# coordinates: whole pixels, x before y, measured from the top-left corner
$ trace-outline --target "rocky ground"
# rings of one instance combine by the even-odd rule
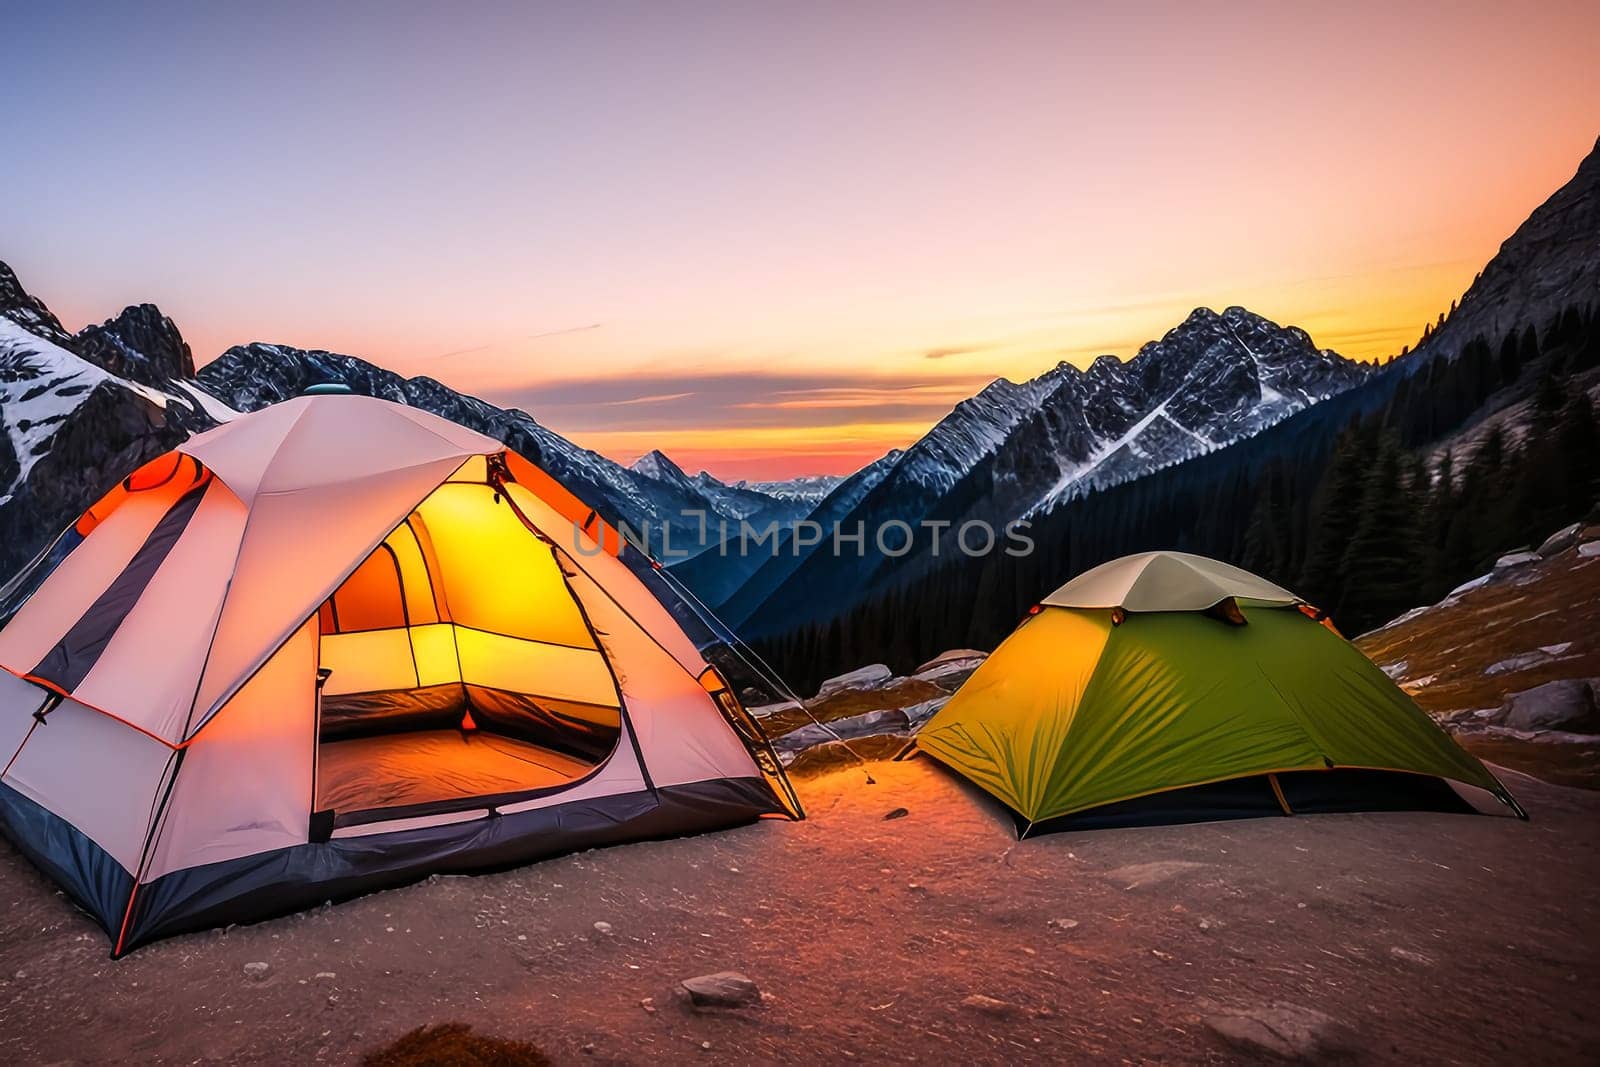
[[[1490,573],[1464,585],[1439,604],[1420,609],[1356,640],[1356,644],[1476,755],[1560,783],[1600,789],[1600,717],[1594,693],[1600,682],[1600,525],[1577,525],[1555,533],[1537,549],[1507,554]]]
[[[769,821],[719,834],[583,853],[500,874],[441,878],[277,921],[169,940],[110,962],[105,937],[11,849],[0,854],[0,1062],[351,1062],[424,1023],[467,1022],[479,1033],[533,1042],[558,1062],[1024,1062],[1110,1060],[1216,1063],[1279,1053],[1382,1061],[1592,1063],[1600,1045],[1595,942],[1600,926],[1594,829],[1600,796],[1507,774],[1533,819],[1425,814],[1334,815],[1051,835],[1019,843],[996,806],[924,758],[799,777],[797,785],[812,817],[801,824]],[[761,990],[751,1007],[694,1009],[678,982],[728,969],[747,975]]]
[[[955,649],[902,678],[877,665],[828,682],[806,712],[792,704],[759,708],[811,817],[801,824],[770,821],[720,834],[590,852],[495,875],[441,878],[269,923],[163,941],[113,963],[105,937],[12,849],[0,850],[0,1062],[356,1062],[421,1025],[456,1024],[539,1048],[557,1062],[1048,1062],[1106,1060],[1214,1063],[1287,1057],[1368,1061],[1593,1063],[1600,1054],[1600,902],[1596,902],[1598,793],[1555,784],[1600,784],[1592,678],[1600,676],[1600,527],[1575,528],[1503,561],[1491,574],[1357,642],[1469,748],[1494,763],[1532,819],[1424,814],[1332,815],[1049,835],[1020,843],[997,805],[926,759],[892,760],[984,657]],[[742,1006],[697,1006],[683,980],[728,973],[696,987]]]

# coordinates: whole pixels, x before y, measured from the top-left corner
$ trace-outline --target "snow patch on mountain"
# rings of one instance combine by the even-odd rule
[[[1019,426],[1008,456],[996,457],[1003,475],[1013,476],[1019,506],[1029,517],[1048,512],[1075,497],[1232,444],[1362,381],[1371,368],[1316,347],[1302,329],[1277,325],[1242,308],[1232,307],[1220,314],[1202,307],[1158,341],[1149,342],[1127,364],[1098,359],[1086,376],[1071,381],[1041,403],[1041,411]],[[1023,468],[1039,468],[1041,455],[1055,457],[1057,471],[1050,485],[1031,500]],[[1026,459],[1015,471],[1004,469],[1011,458]]]
[[[762,493],[775,498],[817,504],[845,481],[848,475],[804,475],[780,481],[750,481],[742,480],[732,484],[736,487]]]
[[[16,468],[0,486],[0,504],[4,504],[37,462],[48,453],[58,427],[102,384],[112,383],[164,409],[173,398],[160,390],[116,377],[54,343],[30,332],[8,316],[0,316],[0,424],[8,439]]]

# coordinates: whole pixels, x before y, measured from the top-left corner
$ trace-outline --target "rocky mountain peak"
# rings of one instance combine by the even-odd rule
[[[1599,140],[1571,178],[1532,213],[1500,247],[1439,329],[1416,349],[1416,358],[1406,360],[1407,373],[1414,373],[1436,358],[1454,359],[1474,337],[1499,338],[1519,323],[1535,323],[1541,328],[1567,307],[1600,304],[1600,291],[1595,284],[1594,265],[1600,261],[1600,144]]]
[[[654,449],[642,456],[628,468],[638,475],[673,484],[692,484],[692,481],[682,469],[659,449]]]
[[[4,316],[35,335],[60,345],[70,345],[71,336],[42,301],[28,293],[10,266],[0,260],[0,316]]]
[[[80,356],[118,376],[149,385],[161,386],[176,380],[194,378],[195,370],[192,352],[175,323],[154,305],[146,303],[125,308],[119,315],[98,325],[87,327],[77,335],[72,346]]]

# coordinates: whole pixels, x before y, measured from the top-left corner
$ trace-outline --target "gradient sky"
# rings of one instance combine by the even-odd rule
[[[653,446],[727,478],[846,471],[917,435],[994,376],[1021,378],[1107,352],[1126,357],[1200,305],[1244,304],[1354,358],[1389,356],[1450,302],[1528,212],[1569,177],[1600,131],[1600,4],[1549,3],[1517,12],[1502,4],[641,3],[637,4],[21,4],[0,0],[0,256],[74,328],[135,302],[154,301],[177,320],[203,363],[236,342],[261,340],[344,351],[525,409],[575,440],[626,462]]]

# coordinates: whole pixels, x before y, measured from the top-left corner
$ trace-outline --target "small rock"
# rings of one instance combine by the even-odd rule
[[[1550,655],[1542,650],[1536,649],[1529,652],[1521,653],[1496,662],[1485,669],[1485,674],[1490,676],[1521,671],[1534,666],[1542,665],[1550,660]]]
[[[1541,557],[1535,552],[1522,551],[1508,554],[1498,558],[1493,567],[1493,571],[1500,571],[1522,566],[1528,563],[1538,561]]]
[[[908,809],[904,807],[896,807],[883,816],[884,821],[888,821],[903,818],[909,815]]]
[[[590,1042],[581,1047],[581,1051],[586,1054],[594,1054],[596,1047],[594,1043]]]
[[[593,928],[599,933],[603,935],[610,935],[613,929],[610,923],[603,921],[597,921],[593,924]]]
[[[1016,1014],[1016,1008],[1004,1001],[981,994],[973,994],[968,996],[961,1001],[962,1007],[996,1018],[1006,1018]]]
[[[644,1011],[649,1014],[655,1014],[658,1010],[654,1003],[653,997],[645,997],[639,1002]]]
[[[243,968],[245,974],[250,977],[258,980],[266,977],[270,971],[270,966],[267,962],[247,962]]]
[[[1125,883],[1126,890],[1134,890],[1163,883],[1206,866],[1202,863],[1192,861],[1170,860],[1131,865],[1109,871],[1106,876],[1109,880]]]
[[[336,978],[336,973],[329,971],[322,971],[315,974],[315,978],[321,980],[332,980]]]
[[[1600,541],[1592,541],[1579,546],[1578,553],[1581,558],[1593,558],[1600,555]]]
[[[710,1050],[712,1047],[712,1043],[708,1040],[706,1040],[701,1042],[700,1046],[702,1050]]]
[[[1074,929],[1080,925],[1079,921],[1071,918],[1057,918],[1048,920],[1047,925],[1063,931]]]
[[[1397,959],[1420,966],[1432,966],[1434,962],[1432,958],[1424,954],[1396,946],[1390,948],[1390,954]]]
[[[754,981],[739,972],[725,971],[685,979],[680,983],[695,1007],[739,1008],[758,1004],[761,999],[760,990]]]

